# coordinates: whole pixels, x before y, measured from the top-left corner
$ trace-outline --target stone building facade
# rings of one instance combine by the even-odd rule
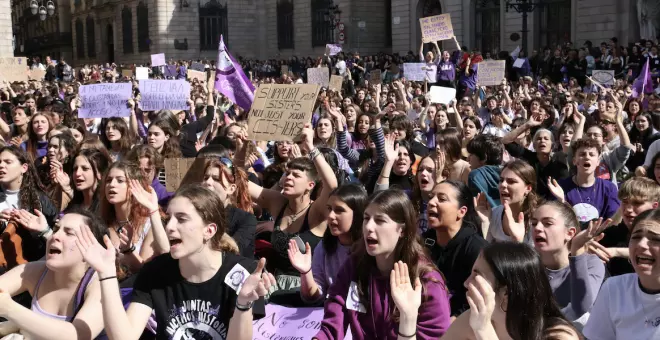
[[[72,4],[63,4],[58,0],[57,5],[70,10],[69,17],[59,15],[64,27],[69,21],[72,39],[71,54],[74,64],[93,62],[142,63],[149,62],[151,54],[165,53],[167,59],[215,59],[217,52],[217,40],[222,33],[228,47],[234,55],[260,59],[323,55],[325,43],[338,42],[340,31],[331,29],[323,17],[326,8],[332,4],[332,0],[66,0]],[[363,54],[416,52],[419,48],[420,36],[419,17],[450,12],[455,34],[461,45],[491,52],[515,49],[521,42],[513,33],[522,34],[522,16],[513,9],[507,9],[507,0],[333,0],[341,12],[345,51],[358,51]],[[528,16],[528,52],[549,45],[556,45],[570,41],[579,46],[589,39],[596,45],[616,35],[622,45],[638,39],[640,34],[637,6],[645,1],[619,0],[535,0],[536,3],[545,3]],[[453,49],[457,46],[451,39],[442,43],[444,49]]]

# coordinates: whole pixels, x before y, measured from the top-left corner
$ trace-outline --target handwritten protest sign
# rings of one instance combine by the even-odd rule
[[[505,76],[505,61],[503,60],[501,61],[492,61],[482,62],[478,63],[478,84],[484,86],[488,86],[501,85],[502,81]]]
[[[189,68],[198,71],[205,71],[205,65],[197,62],[193,62]]]
[[[123,69],[122,72],[122,76],[127,77],[125,78],[129,78],[133,76],[133,71],[130,69]]]
[[[614,85],[614,77],[615,71],[613,70],[593,70],[592,74],[592,78],[596,81],[602,85],[607,85],[611,86]]]
[[[192,165],[196,158],[166,158],[164,164],[165,168],[166,184],[166,188],[168,192],[172,192],[176,191],[179,187],[183,178]]]
[[[336,55],[342,51],[342,46],[338,44],[326,44],[326,49],[325,51],[326,55],[332,56]]]
[[[253,340],[292,339],[312,339],[320,330],[324,315],[324,310],[322,307],[310,308],[293,308],[285,307],[273,304],[266,304],[266,310],[265,317],[253,322]],[[349,328],[343,340],[351,340],[350,328]]]
[[[292,141],[294,137],[298,136],[305,124],[311,122],[312,112],[319,90],[319,86],[308,84],[293,84],[289,85],[271,84],[261,84],[255,93],[254,101],[251,107],[248,119],[248,134],[253,140],[264,141]]]
[[[189,107],[187,102],[190,95],[190,83],[185,80],[143,80],[139,82],[139,87],[142,98],[140,103],[142,110],[146,111],[165,110],[187,110]]]
[[[421,18],[419,19],[421,27],[422,33],[422,38],[424,43],[433,42],[440,40],[452,39],[454,36],[450,13],[443,14],[429,17]]]
[[[426,63],[404,63],[404,75],[407,80],[418,81],[424,81],[426,78]]]
[[[323,67],[321,68],[307,68],[307,74],[308,84],[315,84],[323,86],[328,88],[329,82],[329,72],[328,68]]]
[[[151,66],[162,66],[166,65],[165,54],[163,53],[159,53],[161,54],[152,54],[151,57]]]
[[[452,88],[437,86],[431,86],[429,94],[430,98],[430,102],[433,103],[447,104],[456,98],[456,89]]]
[[[513,65],[514,68],[521,68],[524,64],[525,59],[521,58],[518,59],[517,58]]]
[[[289,71],[288,65],[281,65],[281,73],[282,75],[286,75],[290,72]]]
[[[147,67],[136,67],[135,71],[135,75],[137,80],[145,80],[149,78],[149,72]]]
[[[84,85],[79,88],[79,94],[83,105],[78,110],[78,118],[98,118],[121,117],[126,117],[130,116],[130,110],[127,105],[128,101],[132,95],[132,84],[128,83],[105,83],[99,84]]]
[[[33,69],[29,71],[28,74],[29,79],[34,80],[43,80],[45,76],[46,72],[45,70],[37,69]],[[75,71],[74,74],[76,74]]]
[[[21,82],[19,81],[28,82],[28,68],[27,61],[25,57],[5,57],[0,59],[0,80],[4,80],[10,82]]]
[[[381,70],[379,69],[374,69],[370,71],[370,74],[369,83],[372,85],[380,84],[382,81],[382,77]]]
[[[193,70],[188,70],[187,73],[187,79],[189,80],[196,79],[200,82],[206,81],[207,80],[207,76],[206,72],[202,72]]]
[[[340,76],[336,75],[332,75],[329,84],[329,88],[332,90],[336,91],[340,91],[342,88],[343,78]]]

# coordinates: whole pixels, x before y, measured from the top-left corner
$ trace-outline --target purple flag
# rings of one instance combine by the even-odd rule
[[[254,87],[239,65],[227,50],[221,34],[216,69],[215,88],[221,93],[245,110],[249,110],[254,99]]]
[[[645,93],[653,93],[653,84],[651,76],[649,70],[649,58],[647,58],[641,73],[638,77],[634,82],[632,86],[632,97],[635,98],[639,97],[640,94]]]

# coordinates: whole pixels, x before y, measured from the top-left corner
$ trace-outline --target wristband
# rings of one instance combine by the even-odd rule
[[[315,158],[321,154],[321,152],[318,148],[314,148],[309,152],[309,156],[310,160],[314,160]]]
[[[308,273],[312,270],[311,266],[310,269],[307,271],[303,273],[301,273],[299,274],[304,275]]]
[[[397,330],[397,334],[402,337],[407,338],[411,338],[415,336],[416,334],[416,332],[410,335],[405,335],[401,333]]]
[[[47,227],[46,229],[38,233],[38,238],[40,238],[44,237],[44,236],[49,234],[52,230],[50,227]]]
[[[120,253],[125,255],[133,252],[137,249],[136,248],[134,244],[130,244],[132,245],[127,249],[120,251],[122,252]]]
[[[253,306],[254,302],[252,301],[245,305],[240,305],[237,299],[235,306],[236,308],[237,309],[242,312],[249,311]]]
[[[103,278],[99,278],[99,282],[105,281],[106,280],[115,279],[117,278],[116,274],[115,276],[111,276]]]
[[[155,210],[149,212],[149,215],[154,215],[152,214],[157,213],[159,212],[159,208],[158,208],[154,209]]]

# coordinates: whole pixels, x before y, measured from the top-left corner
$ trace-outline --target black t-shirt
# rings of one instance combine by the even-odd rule
[[[144,265],[137,278],[134,286],[132,302],[143,304],[154,309],[157,323],[157,339],[166,340],[194,339],[217,340],[226,340],[230,320],[234,312],[238,289],[237,285],[256,269],[256,262],[234,254],[224,253],[222,265],[214,277],[204,283],[189,283],[180,275],[179,261],[172,258],[169,253],[161,255]],[[263,298],[255,301],[252,311],[255,320],[261,318],[265,315],[265,307]]]
[[[475,229],[464,225],[445,247],[437,244],[435,230],[429,228],[422,236],[422,240],[429,251],[433,262],[439,269],[444,276],[446,284],[451,295],[450,300],[451,316],[457,316],[469,308],[466,297],[467,290],[464,286],[464,282],[468,279],[471,274],[473,266],[481,251],[488,243],[483,237],[479,235]]]
[[[257,221],[254,215],[233,206],[228,206],[226,210],[228,223],[229,221],[228,227],[226,232],[235,240],[239,248],[241,256],[251,259],[254,258],[254,252],[255,248],[254,244]]]
[[[570,175],[567,164],[553,157],[547,165],[543,166],[539,161],[536,152],[527,149],[519,144],[513,142],[505,145],[506,149],[512,157],[520,158],[528,162],[534,168],[537,175],[537,194],[546,199],[551,200],[555,199],[551,193],[547,185],[547,181],[548,177],[558,180],[566,178]]]
[[[618,225],[610,227],[604,230],[603,234],[605,235],[599,243],[603,246],[609,248],[628,248],[629,236],[629,231],[623,222]],[[628,260],[628,259],[620,257],[616,257],[611,259],[606,265],[607,270],[611,276],[616,276],[634,272],[634,269]]]

